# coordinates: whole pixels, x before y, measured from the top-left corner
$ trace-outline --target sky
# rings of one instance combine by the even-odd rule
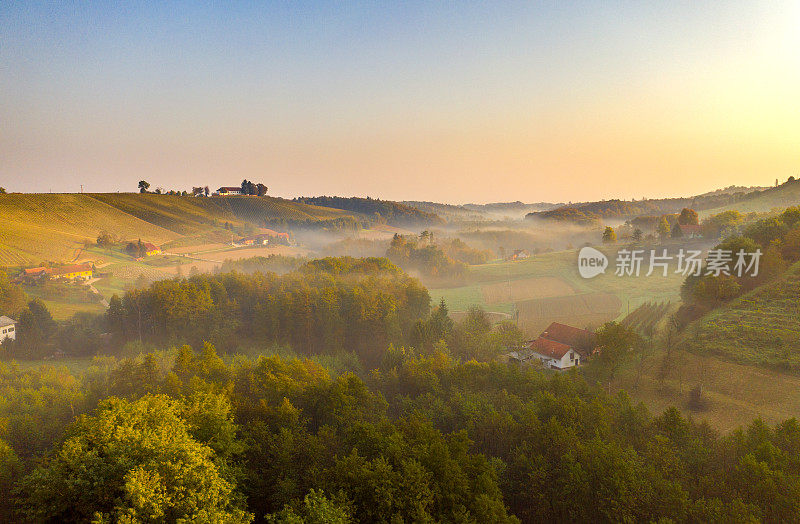
[[[545,2],[0,2],[0,187],[23,192],[134,191],[141,178],[166,189],[239,184],[244,178],[265,183],[274,196],[352,195],[401,200],[431,200],[454,203],[506,201],[555,202],[690,195],[732,185],[770,185],[800,172],[800,1],[569,2]]]

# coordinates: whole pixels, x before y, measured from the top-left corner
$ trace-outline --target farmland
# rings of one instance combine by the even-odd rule
[[[458,287],[430,289],[431,295],[435,302],[443,298],[453,311],[460,311],[477,304],[489,311],[518,314],[520,327],[531,337],[551,321],[558,321],[582,327],[598,325],[603,322],[622,317],[642,304],[652,301],[677,302],[683,277],[671,265],[666,277],[658,273],[648,277],[646,267],[640,276],[615,276],[613,265],[603,274],[591,279],[582,279],[577,271],[577,251],[571,250],[536,255],[530,259],[513,262],[495,262],[469,267],[465,284]],[[612,261],[614,252],[606,250]]]
[[[0,197],[0,214],[5,224],[0,234],[0,266],[13,267],[36,264],[44,261],[71,262],[81,251],[85,244],[93,244],[99,233],[104,230],[121,240],[139,239],[171,247],[188,246],[213,242],[229,243],[232,233],[229,228],[257,227],[270,220],[294,220],[310,222],[352,217],[356,220],[364,220],[351,213],[336,209],[313,206],[274,197],[222,197],[200,198],[175,195],[124,193],[106,193],[102,194],[5,194]]]

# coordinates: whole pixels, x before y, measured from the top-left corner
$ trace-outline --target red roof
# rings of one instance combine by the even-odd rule
[[[30,268],[24,269],[24,273],[27,275],[36,275],[47,272],[47,268],[43,267],[36,267],[34,268]]]
[[[570,345],[540,337],[532,342],[530,347],[532,351],[542,355],[560,360],[565,355],[572,349]]]
[[[158,250],[160,250],[161,249],[157,246],[149,242],[145,242],[144,241],[143,246],[147,252]]]
[[[567,344],[571,346],[580,346],[587,343],[595,344],[596,335],[590,331],[563,324],[556,322],[552,322],[540,336],[548,339],[553,340]]]

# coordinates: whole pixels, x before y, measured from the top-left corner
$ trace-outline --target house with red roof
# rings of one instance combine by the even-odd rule
[[[682,237],[687,238],[702,238],[702,229],[700,225],[694,224],[680,224],[679,227],[680,228]]]
[[[596,352],[596,335],[590,331],[559,323],[553,322],[534,340],[529,345],[529,358],[538,358],[546,368],[565,369],[579,365]]]

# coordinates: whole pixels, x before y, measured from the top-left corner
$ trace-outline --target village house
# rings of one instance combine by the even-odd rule
[[[545,367],[555,369],[565,369],[578,366],[596,353],[596,335],[590,331],[555,322],[553,322],[534,340],[523,350],[513,352],[508,355],[510,359],[523,363],[536,359],[542,362]]]
[[[263,245],[267,245],[274,243],[289,244],[289,237],[288,233],[275,231],[270,229],[262,229],[263,233],[247,237],[244,237],[234,242],[233,245],[239,247],[244,246]]]
[[[161,248],[149,242],[145,242],[141,245],[143,245],[145,252],[145,256],[151,256],[158,255],[162,253]]]
[[[42,267],[28,268],[23,270],[23,272],[20,276],[21,280],[31,281],[43,278],[48,278],[52,280],[59,279],[75,280],[80,279],[87,280],[92,278],[93,274],[93,266],[89,263],[82,263],[52,268]]]
[[[213,195],[224,195],[222,196],[231,195],[242,195],[242,188],[239,186],[230,186],[228,187],[220,187]]]
[[[510,255],[505,259],[509,261],[524,260],[530,258],[530,252],[524,249],[517,249]]]
[[[7,339],[15,340],[16,336],[16,326],[17,322],[13,319],[7,316],[0,316],[0,344]]]

